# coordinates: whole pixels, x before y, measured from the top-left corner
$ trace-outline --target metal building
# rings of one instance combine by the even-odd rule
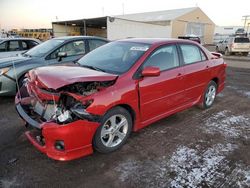
[[[204,43],[212,43],[213,39],[215,25],[211,19],[198,7],[194,7],[190,8],[179,9],[132,14],[112,16],[108,16],[88,19],[83,19],[67,21],[61,21],[53,22],[52,26],[55,36],[76,35],[92,35],[105,37],[111,40],[132,37],[158,37],[177,38],[178,36],[189,35],[195,35],[200,37]]]

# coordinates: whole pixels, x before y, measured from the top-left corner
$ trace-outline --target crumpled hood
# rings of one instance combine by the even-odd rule
[[[31,80],[31,82],[37,81],[39,83],[44,87],[55,90],[64,86],[72,84],[78,82],[100,81],[111,81],[116,79],[117,75],[107,73],[89,69],[87,68],[82,67],[58,66],[50,66],[48,67],[42,67],[32,70],[29,72],[29,76]]]
[[[8,67],[13,65],[13,62],[15,65],[26,62],[27,61],[28,61],[32,59],[28,57],[18,56],[14,56],[16,57],[11,57],[1,58],[0,61],[0,68],[3,68]]]

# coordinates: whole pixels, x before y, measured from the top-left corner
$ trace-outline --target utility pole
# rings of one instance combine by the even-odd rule
[[[250,15],[246,15],[241,17],[244,19],[242,19],[244,22],[244,30],[245,28],[248,20],[249,22],[250,19]]]
[[[124,3],[122,3],[122,15],[124,15]]]

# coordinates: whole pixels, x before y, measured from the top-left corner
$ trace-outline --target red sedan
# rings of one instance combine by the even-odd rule
[[[124,144],[132,131],[136,131],[156,121],[178,112],[199,104],[206,108],[213,106],[216,95],[223,90],[225,82],[225,74],[226,64],[219,53],[211,53],[200,45],[192,41],[173,39],[127,39],[109,43],[89,53],[78,61],[76,66],[52,66],[35,69],[29,72],[22,87],[16,97],[16,109],[30,130],[26,132],[27,137],[36,148],[45,153],[50,157],[57,160],[70,160],[91,154],[93,152],[93,148],[102,153],[108,153],[116,150]]]

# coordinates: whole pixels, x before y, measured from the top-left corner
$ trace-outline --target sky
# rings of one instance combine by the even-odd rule
[[[51,21],[57,21],[96,17],[105,16],[111,16],[125,14],[174,9],[183,8],[194,7],[198,6],[211,18],[216,25],[223,26],[243,26],[242,16],[246,15],[250,15],[250,0],[239,0],[235,1],[227,0],[0,0],[0,29],[4,29],[7,30],[15,28],[19,29],[26,28],[51,28]]]

